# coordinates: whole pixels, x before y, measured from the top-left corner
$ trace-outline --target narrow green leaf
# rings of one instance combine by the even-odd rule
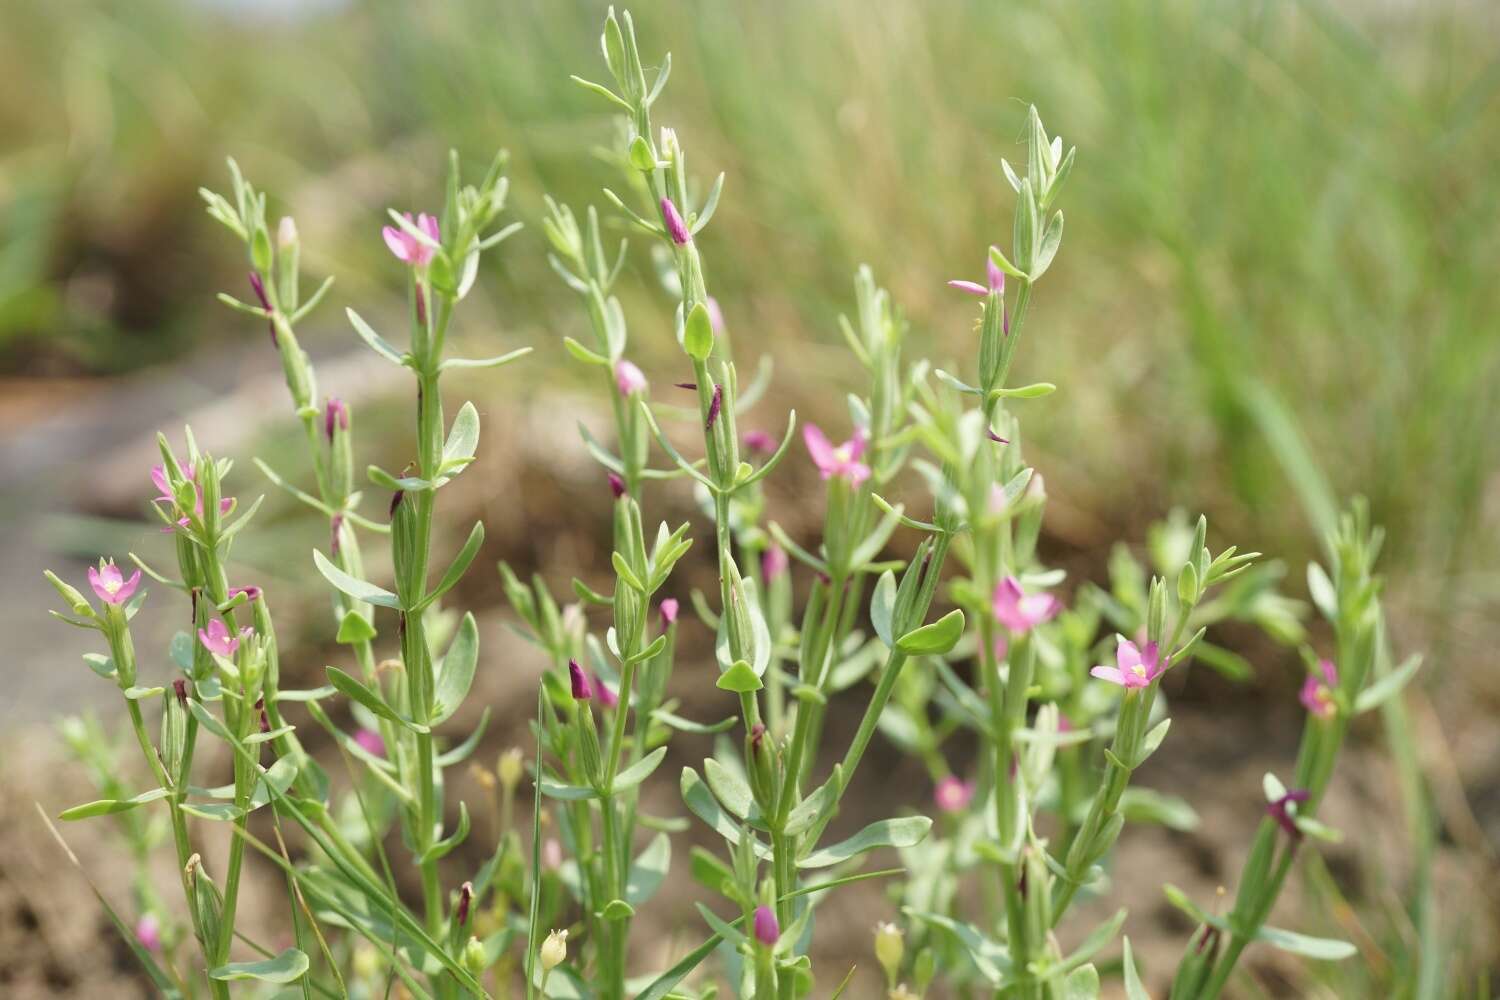
[[[1319,938],[1269,926],[1262,926],[1254,937],[1281,950],[1304,957],[1318,960],[1335,961],[1346,959],[1357,954],[1357,949],[1353,944],[1335,939]]]
[[[346,314],[362,340],[378,354],[397,365],[405,365],[404,356],[383,338],[351,308],[347,308]]]
[[[396,595],[373,584],[354,577],[345,572],[326,558],[321,551],[314,549],[313,554],[314,563],[319,571],[333,587],[348,596],[357,600],[397,610],[401,609],[400,602]]]
[[[615,794],[634,788],[658,768],[668,749],[664,746],[658,748],[630,767],[616,775],[610,792]]]
[[[799,862],[800,868],[815,868],[828,867],[840,863],[867,851],[883,847],[911,847],[924,839],[933,824],[929,817],[914,816],[879,821],[868,826],[852,837],[833,845],[813,852]]]
[[[166,797],[168,793],[166,789],[158,787],[147,791],[128,799],[119,800],[111,799],[98,800],[73,807],[65,810],[58,817],[65,821],[74,821],[87,818],[124,812]]]
[[[433,694],[433,712],[430,721],[432,725],[437,725],[452,717],[467,696],[472,684],[477,663],[479,641],[476,621],[472,613],[466,613],[461,621],[452,641],[440,664]]]
[[[251,962],[230,963],[214,969],[209,973],[212,979],[223,981],[256,980],[277,984],[287,984],[297,981],[307,972],[310,963],[307,955],[296,948],[288,948],[274,958]]]
[[[390,721],[395,722],[417,733],[430,733],[430,727],[407,719],[390,706],[379,694],[371,690],[360,681],[336,667],[329,666],[325,668],[331,683],[342,693],[356,701],[377,715]]]
[[[896,646],[900,651],[909,655],[943,654],[952,650],[962,636],[965,620],[961,609],[955,609],[937,621],[908,632],[897,641]]]

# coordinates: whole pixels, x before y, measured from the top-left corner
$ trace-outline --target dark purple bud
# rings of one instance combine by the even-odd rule
[[[572,697],[578,701],[586,701],[591,699],[593,692],[587,676],[579,665],[576,660],[569,660],[569,668]]]
[[[674,203],[668,198],[661,198],[660,207],[667,233],[676,245],[680,246],[689,244],[692,239],[691,235],[684,221]]]
[[[1288,835],[1294,842],[1302,839],[1302,832],[1296,825],[1294,817],[1287,807],[1292,803],[1306,802],[1310,797],[1310,793],[1303,789],[1293,789],[1267,805],[1267,812]]]
[[[750,740],[752,751],[758,753],[767,731],[765,725],[761,723],[755,723],[752,727],[750,733]]]
[[[405,612],[398,612],[398,641],[404,642],[407,629],[407,622]]]
[[[1027,867],[1022,865],[1017,884],[1017,889],[1020,896],[1024,901],[1027,897],[1028,888],[1027,875]]]
[[[471,883],[467,881],[462,884],[456,909],[455,918],[457,926],[461,928],[467,924],[473,895],[473,888]]]
[[[273,308],[267,295],[263,281],[258,272],[252,270],[249,274],[249,281],[254,292],[261,305],[268,312],[272,312]],[[267,324],[274,347],[280,347],[274,321],[272,320]]]
[[[325,434],[331,443],[333,439],[335,427],[341,430],[347,431],[349,427],[349,412],[347,406],[338,397],[332,397],[327,402],[325,409]]]
[[[267,711],[266,712],[264,697],[260,697],[255,704],[255,708],[259,715],[260,732],[264,734],[270,732],[271,728]]]
[[[995,442],[1003,444],[1009,444],[1011,440],[1001,437],[992,430],[988,430],[987,432],[990,439]]]
[[[1218,929],[1210,925],[1204,925],[1195,947],[1196,953],[1201,955],[1207,952],[1211,954],[1217,947],[1219,935]]]
[[[697,384],[692,382],[684,382],[680,383],[674,383],[674,386],[681,389],[696,391],[697,389]]]
[[[613,472],[609,472],[607,476],[609,484],[613,497],[617,499],[624,497],[627,491],[625,481],[617,474]]]
[[[180,678],[173,681],[173,689],[179,704],[185,708],[188,696],[187,681]]]
[[[389,516],[392,520],[402,502],[404,494],[404,490],[396,490],[393,494],[390,504],[389,511]]]
[[[260,303],[263,308],[269,311],[272,307],[267,295],[263,281],[259,273],[252,270],[249,274],[249,280],[251,287]]]
[[[722,386],[715,385],[708,411],[706,423],[706,430],[711,431],[719,415],[722,405],[722,397],[723,393]]]
[[[773,947],[781,934],[778,920],[772,908],[766,905],[760,905],[755,912],[753,922],[755,936],[758,942],[767,947]]]

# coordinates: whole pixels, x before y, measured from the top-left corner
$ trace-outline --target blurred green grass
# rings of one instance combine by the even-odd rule
[[[1082,545],[1177,501],[1210,508],[1254,545],[1305,554],[1321,498],[1289,462],[1302,452],[1340,493],[1365,492],[1391,529],[1398,559],[1432,580],[1431,612],[1496,551],[1484,504],[1500,447],[1500,291],[1492,277],[1500,239],[1499,11],[1479,3],[1335,7],[1314,2],[977,3],[739,5],[672,0],[637,11],[649,49],[673,49],[675,74],[661,118],[679,128],[699,172],[728,171],[725,204],[708,241],[709,276],[744,344],[762,343],[783,359],[782,388],[807,396],[834,342],[833,316],[848,302],[851,269],[869,260],[940,356],[967,356],[967,312],[942,291],[942,279],[979,271],[981,247],[1001,238],[1009,197],[997,159],[1015,155],[1025,102],[1035,102],[1082,155],[1066,198],[1069,248],[1039,312],[1027,365],[1066,391],[1037,410],[1035,444],[1054,455],[1053,494],[1070,497]],[[232,153],[300,217],[312,267],[339,273],[341,302],[379,294],[362,275],[386,275],[374,231],[381,207],[434,199],[440,151],[450,143],[476,161],[501,144],[511,149],[518,214],[535,221],[542,191],[582,204],[608,176],[593,149],[611,126],[604,109],[566,76],[598,74],[599,3],[366,2],[290,17],[185,3],[15,0],[0,47],[0,225],[0,365],[11,372],[106,371],[165,359],[231,331],[209,292],[242,283],[192,194],[199,183],[222,183],[221,156]],[[542,331],[542,362],[562,367],[555,335],[576,322],[544,264],[535,226],[490,279],[497,326]],[[656,304],[637,304],[637,339],[663,340]]]

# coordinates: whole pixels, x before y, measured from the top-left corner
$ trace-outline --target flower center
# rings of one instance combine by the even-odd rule
[[[1131,668],[1131,670],[1135,675],[1143,678],[1147,676],[1148,671],[1144,664],[1138,664]]]
[[[848,464],[852,459],[852,449],[850,445],[846,443],[836,448],[834,454],[837,461],[841,464]]]
[[[112,595],[118,592],[122,588],[123,581],[110,579],[105,581],[103,585],[105,590]]]

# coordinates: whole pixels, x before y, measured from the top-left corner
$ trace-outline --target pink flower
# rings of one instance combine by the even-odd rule
[[[987,257],[986,268],[987,286],[975,282],[964,280],[952,280],[948,282],[949,287],[980,297],[987,297],[991,292],[1003,294],[1005,286],[1005,273],[994,263],[993,259]]]
[[[1330,719],[1337,713],[1338,708],[1334,693],[1338,685],[1338,674],[1335,666],[1329,659],[1320,659],[1318,667],[1321,677],[1316,674],[1310,674],[1305,680],[1300,693],[1300,700],[1310,713],[1323,719]]]
[[[788,556],[781,546],[773,542],[763,553],[761,557],[761,566],[763,578],[768,582],[776,579],[786,572],[789,566]]]
[[[1009,575],[997,585],[993,598],[993,612],[998,622],[1013,634],[1024,634],[1032,628],[1049,620],[1058,614],[1062,606],[1055,596],[1045,593],[1028,595],[1023,590],[1018,579]]]
[[[674,243],[680,246],[689,244],[692,240],[691,234],[677,208],[670,198],[663,197],[660,201],[660,207],[667,233]]]
[[[939,810],[949,813],[962,811],[969,805],[974,793],[974,785],[951,775],[939,780],[934,791],[934,801]]]
[[[254,631],[249,626],[241,628],[238,636],[232,635],[222,619],[215,618],[209,622],[207,628],[198,630],[198,635],[203,646],[211,652],[224,657],[233,656],[239,645],[241,639],[249,636]]]
[[[614,370],[616,384],[621,395],[629,396],[635,393],[644,391],[648,386],[648,382],[640,368],[630,361],[622,359],[616,363]]]
[[[107,604],[119,605],[129,600],[138,588],[142,571],[136,570],[129,580],[125,580],[114,561],[102,562],[98,568],[90,566],[87,571],[89,581],[95,593]]]
[[[386,748],[383,738],[379,732],[371,729],[361,728],[354,735],[354,743],[371,755],[383,758],[386,754]]]
[[[771,907],[761,904],[755,911],[753,921],[754,933],[758,942],[767,947],[771,947],[775,945],[780,935],[779,923],[775,914]]]
[[[619,704],[619,695],[606,685],[596,672],[593,676],[593,690],[597,693],[602,708],[613,709]]]
[[[134,932],[138,943],[149,952],[160,953],[162,946],[162,941],[160,925],[155,915],[148,912],[142,915],[135,925]]]
[[[340,399],[336,397],[330,397],[327,402],[325,410],[325,432],[329,442],[333,440],[335,428],[345,431],[349,429],[349,411],[347,405]]]
[[[1165,670],[1168,664],[1160,655],[1158,643],[1148,642],[1143,653],[1133,641],[1120,638],[1117,647],[1117,667],[1095,666],[1091,671],[1091,676],[1128,688],[1145,688]]]
[[[384,241],[394,256],[415,268],[424,267],[430,262],[435,252],[433,248],[409,233],[403,228],[395,226],[385,226],[382,230]],[[438,221],[432,216],[422,212],[414,221],[415,226],[435,243],[440,239]],[[402,214],[408,222],[414,222],[410,212]]]
[[[666,598],[659,604],[659,611],[663,624],[669,626],[677,621],[680,606],[678,600],[674,598]]]
[[[578,701],[590,700],[594,694],[587,676],[579,665],[576,660],[570,660],[569,667],[572,697]]]
[[[804,442],[824,481],[836,476],[844,477],[852,487],[857,487],[870,477],[871,471],[867,465],[859,461],[865,450],[868,441],[862,428],[856,428],[854,435],[847,441],[837,446],[832,445],[824,433],[816,425],[808,424],[804,426]]]
[[[769,455],[775,452],[778,446],[778,441],[774,436],[763,430],[754,429],[745,433],[743,437],[743,443],[747,450],[762,455]]]
[[[607,474],[607,478],[613,498],[617,500],[626,495],[627,489],[625,482],[622,477],[612,471]]]
[[[158,465],[152,467],[151,476],[153,483],[161,494],[155,498],[157,502],[164,502],[175,506],[176,502],[164,466]],[[189,466],[185,473],[187,480],[194,483],[195,501],[193,513],[199,517],[203,515],[202,491],[195,483],[196,469]],[[229,497],[220,497],[220,513],[228,513],[234,505],[234,499]],[[188,527],[190,522],[188,517],[184,516],[176,523],[182,527]]]
[[[232,598],[244,593],[248,602],[253,602],[259,599],[262,592],[260,587],[253,585],[233,588],[228,589],[228,596]]]

